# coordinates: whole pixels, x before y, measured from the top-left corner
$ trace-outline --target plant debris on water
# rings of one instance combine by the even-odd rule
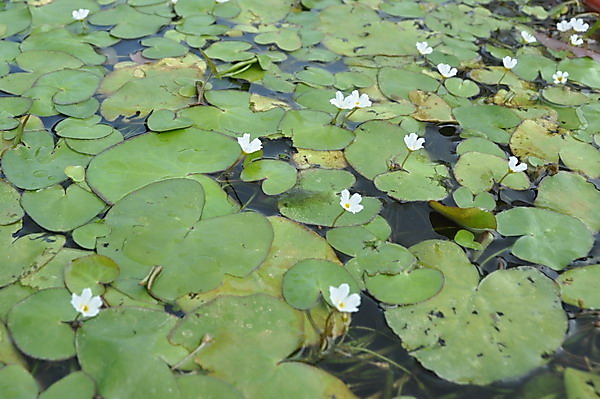
[[[5,0],[0,11],[0,398],[12,399],[373,398],[518,398],[577,399],[600,398],[600,245],[600,59],[598,5],[596,1],[461,0]]]

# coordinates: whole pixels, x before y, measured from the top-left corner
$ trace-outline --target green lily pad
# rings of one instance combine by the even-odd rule
[[[189,353],[180,346],[170,344],[167,337],[175,325],[177,318],[163,311],[155,311],[137,308],[110,308],[101,311],[99,315],[85,322],[77,332],[77,355],[83,371],[96,381],[99,394],[105,397],[135,397],[139,395],[149,399],[167,398],[174,392],[178,392],[177,382],[168,365],[173,365],[185,357]]]
[[[543,120],[525,120],[515,131],[510,141],[511,150],[516,156],[523,157],[533,156],[542,160],[548,163],[558,163],[560,157],[566,166],[574,170],[585,174],[592,178],[600,177],[600,153],[593,145],[578,140],[568,135],[555,134],[557,125]]]
[[[454,238],[455,242],[463,247],[473,249],[478,251],[483,249],[482,244],[476,241],[473,233],[467,230],[461,229],[456,234]]]
[[[448,171],[444,165],[429,161],[427,157],[420,153],[414,152],[409,157],[404,167],[406,169],[382,174],[377,176],[374,180],[376,187],[396,199],[403,201],[441,200],[448,195],[448,189],[445,184],[445,181],[448,177]],[[396,162],[399,162],[399,157],[395,157]]]
[[[434,210],[453,221],[461,226],[474,231],[489,230],[495,230],[497,226],[494,214],[488,211],[475,207],[463,208],[448,206],[442,204],[436,201],[429,201],[429,204]]]
[[[80,103],[90,98],[95,93],[98,88],[100,83],[100,79],[97,75],[87,71],[79,70],[63,69],[65,70],[56,71],[40,76],[34,84],[34,87],[40,86],[53,88],[54,92],[51,96],[52,102],[59,105],[66,105]]]
[[[410,91],[421,90],[427,92],[434,92],[440,83],[435,79],[429,76],[419,72],[415,72],[404,69],[385,67],[379,71],[378,80],[380,89],[385,96],[393,100],[403,99],[408,100]]]
[[[44,228],[51,231],[64,232],[72,230],[87,223],[105,208],[106,204],[94,194],[76,184],[72,184],[66,190],[60,185],[54,185],[40,190],[24,192],[21,201],[23,208],[32,219],[38,224]]]
[[[24,216],[24,212],[20,204],[20,196],[16,189],[6,182],[0,179],[0,225],[8,225],[17,222]]]
[[[493,272],[480,281],[477,270],[457,245],[446,241],[425,241],[410,248],[422,264],[437,268],[443,273],[445,280],[442,290],[434,297],[421,303],[385,310],[386,319],[391,328],[402,340],[402,345],[425,367],[432,370],[442,378],[461,384],[475,384],[482,385],[523,375],[549,361],[547,354],[552,353],[560,347],[566,331],[567,323],[566,316],[560,305],[555,284],[536,269],[529,267],[521,267]],[[544,337],[543,341],[539,339],[541,333]]]
[[[454,191],[452,195],[454,200],[459,207],[464,208],[477,207],[484,210],[491,211],[495,209],[496,205],[496,201],[493,195],[487,192],[483,192],[474,197],[471,192],[468,188],[464,187],[460,187]]]
[[[91,288],[93,295],[100,295],[104,294],[105,290],[104,284],[112,282],[119,274],[119,267],[113,260],[105,256],[95,254],[78,258],[73,260],[66,265],[64,270],[66,287],[73,293],[80,293],[86,288]]]
[[[351,294],[359,292],[359,287],[352,277],[341,265],[326,260],[308,259],[297,263],[283,275],[283,295],[286,301],[292,306],[298,309],[303,310],[309,309],[317,305],[321,297],[331,306],[333,306],[329,297],[329,287],[333,286],[337,288],[340,284],[345,283],[349,285]]]
[[[335,226],[349,226],[367,223],[377,215],[381,207],[381,203],[376,198],[363,197],[361,204],[365,208],[355,214],[345,211],[340,205],[340,192],[353,184],[355,179],[349,172],[340,170],[308,169],[299,173],[297,185],[282,196],[278,203],[281,214],[289,218],[304,223],[331,226],[335,220]]]
[[[371,180],[380,174],[390,171],[392,161],[402,162],[408,152],[407,148],[403,141],[403,137],[408,134],[405,130],[398,126],[388,122],[380,121],[372,121],[361,125],[356,131],[356,139],[345,149],[345,156],[349,163],[357,172]]]
[[[514,112],[507,108],[495,105],[474,105],[461,107],[454,109],[453,113],[456,119],[463,128],[463,135],[472,135],[481,137],[485,137],[494,142],[504,144],[508,143],[510,135],[505,129],[511,128],[516,126],[522,121]]]
[[[4,397],[12,399],[36,399],[39,391],[38,384],[32,375],[21,365],[8,365],[0,368],[0,390]],[[1,20],[1,13],[0,14],[0,22]]]
[[[591,58],[586,57],[584,58],[565,59],[557,65],[557,70],[569,72],[569,80],[572,81],[577,82],[595,89],[600,88],[600,80],[599,63]]]
[[[97,139],[105,137],[109,135],[114,131],[114,127],[104,124],[99,124],[101,117],[96,115],[85,119],[71,118],[64,119],[55,126],[55,130],[58,135],[65,138],[86,139]]]
[[[145,49],[141,52],[143,56],[149,59],[160,59],[168,57],[180,57],[188,53],[188,47],[176,41],[166,37],[151,37],[141,41],[141,44],[150,48]]]
[[[2,169],[7,179],[14,185],[22,189],[33,190],[44,188],[68,179],[64,172],[65,167],[75,165],[86,166],[91,157],[71,150],[63,141],[59,140],[55,148],[52,136],[45,131],[26,131],[23,135],[23,144],[5,152],[2,158]]]
[[[170,58],[162,59],[154,63],[141,65],[136,64],[124,66],[115,70],[106,76],[99,89],[99,93],[107,97],[101,104],[101,114],[109,121],[113,121],[120,115],[130,117],[139,113],[140,118],[145,116],[155,109],[167,109],[175,111],[192,103],[196,99],[179,94],[181,89],[190,90],[196,93],[195,82],[201,80],[204,74],[205,66],[197,56],[189,54],[184,57],[175,59]]]
[[[459,184],[466,187],[475,195],[488,191],[493,187],[494,183],[502,182],[502,184],[516,190],[524,190],[529,188],[531,184],[527,175],[525,172],[509,173],[510,171],[507,160],[498,156],[475,152],[468,152],[461,155],[454,168],[455,177]]]
[[[192,351],[207,334],[214,339],[194,357],[194,361],[211,372],[207,375],[219,377],[231,382],[247,397],[275,397],[282,392],[287,392],[295,398],[304,399],[332,396],[351,399],[355,397],[343,383],[334,377],[312,366],[294,362],[280,362],[285,357],[299,346],[304,338],[302,313],[292,308],[282,300],[262,294],[241,297],[222,296],[200,307],[185,317],[171,336],[172,343],[183,345]],[[254,344],[248,346],[248,341]]]
[[[557,212],[576,217],[582,221],[593,233],[597,233],[600,229],[600,210],[594,205],[600,203],[600,193],[593,184],[587,182],[585,178],[576,174],[561,171],[555,175],[546,177],[540,184],[538,190],[538,194],[535,201],[535,206],[550,209]],[[573,193],[566,197],[565,193]]]
[[[292,110],[286,112],[279,126],[282,133],[288,137],[292,137],[293,142],[295,147],[316,150],[339,150],[344,148],[353,141],[354,135],[351,131],[335,126],[331,125],[332,116],[323,112],[308,110]]]
[[[285,51],[294,51],[299,49],[303,46],[300,38],[296,29],[285,28],[281,28],[270,32],[261,33],[255,36],[254,41],[259,44],[275,44],[281,49]]]
[[[328,230],[326,235],[328,243],[337,250],[351,256],[356,256],[360,253],[369,248],[376,247],[388,238],[391,233],[391,228],[382,216],[377,216],[374,220],[363,226],[339,227]]]
[[[498,232],[505,236],[523,236],[516,241],[511,250],[514,255],[524,260],[545,265],[555,270],[562,270],[572,261],[586,255],[591,250],[593,243],[593,236],[583,223],[579,219],[544,209],[517,207],[500,213],[496,216],[498,224]]]
[[[132,6],[121,4],[113,8],[107,8],[96,13],[89,18],[90,22],[95,25],[115,25],[110,31],[110,35],[123,39],[133,39],[155,34],[163,26],[170,23],[171,19],[157,15],[144,13]]]
[[[80,371],[75,371],[54,383],[43,392],[39,397],[39,399],[93,399],[96,390],[94,381],[86,374]]]
[[[450,78],[445,81],[444,85],[450,93],[456,96],[468,98],[478,95],[480,92],[479,86],[474,82],[470,80],[465,80],[458,78]]]
[[[252,107],[252,99],[249,93],[230,90],[206,91],[205,98],[213,107],[208,106],[187,108],[180,112],[180,116],[191,119],[197,127],[208,130],[213,130],[239,137],[244,133],[250,133],[253,138],[276,133],[278,125],[285,112],[282,108],[277,107],[261,112],[253,112]]]
[[[80,246],[87,249],[94,249],[96,246],[96,240],[100,237],[104,237],[109,234],[111,230],[110,227],[102,223],[96,222],[93,221],[77,228],[72,231],[72,237],[75,242]]]
[[[562,301],[571,305],[587,309],[600,309],[600,296],[595,283],[600,275],[600,265],[589,265],[568,270],[560,275],[556,281],[560,286]]]
[[[213,44],[205,50],[206,55],[212,59],[216,59],[227,62],[242,61],[251,59],[256,56],[254,53],[246,51],[252,48],[252,44],[241,41],[220,41]]]
[[[64,271],[66,265],[73,260],[85,256],[90,255],[89,251],[62,247],[52,259],[43,265],[43,266],[32,273],[20,279],[19,283],[24,286],[35,288],[36,290],[40,290],[50,288],[65,288]],[[80,293],[81,289],[77,292]]]
[[[102,199],[110,203],[114,203],[128,193],[152,182],[175,177],[184,177],[191,173],[208,173],[224,170],[237,161],[241,153],[241,149],[236,141],[217,133],[190,128],[163,133],[147,133],[125,141],[100,154],[93,159],[87,170],[87,181],[90,186]]]
[[[100,65],[106,61],[106,56],[96,52],[93,46],[81,40],[80,36],[60,27],[48,29],[41,29],[30,35],[22,41],[20,48],[23,53],[34,50],[64,52],[78,59],[85,64],[90,65]],[[39,59],[42,64],[45,57],[42,55]],[[69,62],[68,57],[64,57],[65,61]]]
[[[566,106],[577,106],[587,104],[590,100],[585,94],[567,89],[564,87],[552,86],[550,87],[546,87],[541,93],[543,98],[547,101],[551,103]]]
[[[568,367],[565,369],[564,376],[564,381],[567,397],[569,399],[584,399],[582,398],[596,399],[600,396],[598,393],[600,389],[600,377],[594,373],[583,371]]]
[[[438,293],[442,289],[444,282],[444,277],[442,273],[436,269],[424,268],[418,268],[391,275],[385,274],[376,274],[365,278],[366,287],[370,294],[380,301],[385,303],[399,305],[406,305],[418,303],[429,299]]]
[[[180,117],[174,112],[170,110],[154,110],[150,115],[147,120],[147,124],[149,129],[156,132],[161,132],[179,129],[187,128],[193,125],[193,121],[188,118]]]
[[[257,160],[246,166],[240,176],[243,181],[255,181],[265,179],[262,184],[263,192],[268,195],[277,195],[289,190],[296,184],[296,176],[297,172],[295,168],[289,164],[282,161],[281,160]]]
[[[5,253],[10,254],[0,269],[0,286],[6,286],[35,271],[50,261],[59,251],[64,246],[66,239],[62,236],[53,236],[41,233],[36,233],[23,236],[18,238],[13,242],[11,234],[4,240],[0,241],[0,250]],[[7,228],[5,231],[11,232]]]
[[[429,93],[418,90],[409,92],[409,98],[417,107],[417,111],[410,115],[419,121],[423,121],[439,123],[451,123],[456,122],[453,116],[451,107],[439,96],[433,93]]]
[[[177,378],[177,382],[181,395],[181,399],[195,399],[200,391],[204,398],[211,399],[227,398],[232,399],[244,399],[242,393],[233,386],[220,379],[205,375],[197,375],[188,374],[186,375],[182,375]]]
[[[74,341],[75,333],[67,322],[74,320],[77,313],[71,304],[71,294],[65,289],[46,289],[35,293],[12,307],[8,315],[7,324],[14,342],[21,351],[34,358],[49,360],[57,360],[68,359],[76,354]],[[46,332],[42,341],[37,333],[42,330]]]

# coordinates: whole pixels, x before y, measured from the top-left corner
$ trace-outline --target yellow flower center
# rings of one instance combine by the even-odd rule
[[[340,308],[345,308],[345,304],[342,302],[340,302],[338,306]]]
[[[360,101],[356,101],[355,104],[357,107],[360,103]]]
[[[350,208],[350,204],[349,203],[345,203],[344,206],[346,208]]]
[[[83,312],[88,312],[89,310],[89,306],[87,305],[82,305],[81,307]]]

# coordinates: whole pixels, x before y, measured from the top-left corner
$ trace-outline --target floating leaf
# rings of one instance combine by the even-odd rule
[[[413,304],[421,302],[431,298],[441,290],[444,283],[444,277],[442,273],[436,269],[424,268],[417,268],[415,269],[403,271],[397,274],[376,274],[365,278],[366,287],[371,294],[380,301],[388,304],[405,305]]]
[[[179,117],[176,113],[170,110],[154,110],[150,115],[147,120],[147,124],[149,129],[156,132],[161,132],[179,129],[187,128],[193,125],[193,121],[188,118],[183,117]]]
[[[212,342],[204,348],[194,357],[194,361],[210,371],[209,376],[217,376],[233,383],[247,397],[275,397],[282,392],[287,392],[294,397],[305,399],[335,396],[341,398],[356,398],[345,385],[334,377],[310,365],[292,362],[280,362],[300,345],[304,337],[302,313],[292,308],[282,300],[262,294],[243,297],[222,296],[200,307],[185,317],[171,336],[171,341],[192,350],[197,347],[202,338],[207,336],[214,337]],[[248,341],[254,344],[248,346]]]
[[[477,250],[482,250],[483,248],[482,244],[474,240],[474,234],[467,230],[460,229],[456,234],[453,240],[458,244],[466,248],[469,248]]]
[[[352,277],[341,265],[325,260],[308,259],[297,263],[283,275],[283,295],[285,299],[291,306],[302,310],[309,309],[317,305],[321,296],[329,305],[333,306],[329,296],[329,287],[333,286],[337,288],[340,284],[345,283],[349,285],[351,294],[359,292],[359,287]]]
[[[152,182],[174,177],[184,177],[191,173],[208,173],[224,170],[234,163],[240,156],[241,150],[237,142],[221,134],[191,128],[158,134],[154,133],[147,133],[126,141],[95,157],[88,167],[87,174],[87,182],[99,196],[110,203],[114,203],[128,193]]]
[[[17,187],[29,190],[41,189],[68,179],[64,172],[65,167],[75,165],[86,166],[91,157],[71,150],[61,139],[55,146],[51,135],[44,131],[28,131],[23,134],[23,144],[5,152],[2,158],[2,169],[7,179]]]
[[[93,295],[100,295],[104,294],[105,289],[104,285],[113,281],[119,275],[119,267],[113,260],[105,256],[95,254],[78,258],[71,261],[65,266],[65,284],[70,291],[78,294],[86,288],[91,288]]]
[[[135,308],[109,308],[101,311],[99,315],[85,322],[77,332],[77,355],[83,371],[89,375],[98,383],[98,393],[104,397],[127,397],[131,398],[141,395],[145,398],[152,399],[166,398],[178,390],[174,374],[169,369],[168,364],[174,364],[189,353],[180,346],[176,346],[169,343],[167,336],[175,325],[177,318],[163,311],[157,311]]]
[[[278,203],[279,211],[286,217],[304,223],[331,226],[335,220],[337,226],[345,226],[363,224],[373,219],[381,208],[380,202],[374,198],[363,197],[361,204],[365,208],[356,214],[344,211],[340,204],[340,192],[350,187],[354,182],[354,178],[348,171],[319,169],[309,169],[298,173],[298,182],[295,187],[282,196]]]
[[[27,235],[17,238],[13,243],[11,234],[8,236],[6,241],[0,241],[0,250],[8,255],[0,269],[0,286],[5,286],[35,271],[50,261],[64,245],[66,240],[63,236],[53,236],[41,233]],[[9,232],[11,230],[4,230]]]
[[[46,289],[35,293],[12,307],[7,317],[7,326],[15,343],[20,350],[29,356],[40,359],[53,360],[67,359],[75,355],[75,333],[68,322],[74,320],[77,313],[71,304],[71,294],[65,289]],[[40,339],[38,331],[45,331],[44,339]]]
[[[498,224],[498,232],[505,236],[523,236],[516,241],[511,250],[514,255],[522,259],[536,263],[540,263],[556,270],[562,270],[572,261],[585,255],[591,250],[593,243],[593,236],[579,219],[544,209],[517,207],[500,213],[496,216]]]
[[[0,391],[6,398],[17,399],[33,399],[37,398],[39,388],[35,379],[23,366],[17,365],[7,365],[0,368]]]
[[[344,148],[350,144],[354,138],[354,134],[350,131],[330,124],[332,116],[323,112],[308,110],[292,110],[286,112],[279,126],[283,134],[292,138],[295,147],[316,150],[339,150]]]
[[[8,225],[17,222],[24,216],[24,212],[20,204],[20,196],[16,189],[6,182],[0,179],[0,225]]]
[[[80,371],[75,371],[62,378],[54,383],[39,396],[39,399],[93,399],[96,390],[94,381],[86,374]]]
[[[455,108],[453,111],[454,116],[463,128],[463,135],[473,135],[481,137],[486,137],[491,141],[503,144],[508,143],[510,136],[504,129],[511,128],[519,124],[520,119],[514,112],[507,108],[495,105],[474,105]]]
[[[120,4],[115,7],[102,10],[96,13],[90,17],[90,22],[95,25],[115,25],[110,31],[110,35],[124,39],[133,39],[155,34],[164,25],[170,23],[170,18],[168,18],[153,14],[149,14],[138,11],[135,7],[123,4]]]
[[[24,209],[31,218],[38,224],[44,228],[51,231],[64,232],[72,230],[87,223],[105,208],[106,204],[94,194],[76,184],[72,184],[65,190],[61,185],[55,185],[42,189],[34,191],[27,191],[23,193],[21,202]]]
[[[576,217],[586,224],[586,225],[592,232],[597,233],[600,229],[600,209],[594,205],[600,203],[600,193],[593,184],[587,182],[586,179],[579,175],[562,171],[553,176],[548,176],[543,179],[539,186],[535,204],[538,207],[550,209],[557,212]],[[565,193],[570,193],[573,195],[565,195]]]
[[[598,393],[600,389],[600,377],[596,374],[579,370],[573,368],[567,367],[564,374],[564,380],[567,396],[568,399],[584,399],[582,398],[596,399],[600,396]]]
[[[571,305],[587,309],[600,309],[600,296],[596,284],[600,275],[600,265],[589,265],[568,270],[560,275],[556,281],[560,286],[562,301]]]
[[[559,303],[555,283],[534,268],[524,267],[495,271],[480,281],[477,270],[457,245],[446,241],[425,241],[410,248],[422,264],[437,268],[444,274],[445,282],[441,292],[425,302],[386,310],[386,319],[395,333],[401,337],[403,346],[425,367],[432,370],[445,379],[461,384],[475,384],[482,385],[522,375],[548,362],[548,355],[560,347],[567,327],[566,316]],[[539,340],[540,333],[545,337]]]
[[[287,163],[281,161],[264,159],[252,162],[246,166],[240,176],[243,181],[253,181],[265,179],[262,184],[263,192],[268,195],[277,195],[289,190],[296,184],[296,169]]]
[[[469,189],[475,195],[491,190],[494,184],[500,182],[508,187],[518,190],[524,190],[530,187],[530,182],[525,172],[509,173],[510,171],[507,160],[493,155],[475,152],[468,152],[461,155],[454,168],[454,173],[458,182]]]

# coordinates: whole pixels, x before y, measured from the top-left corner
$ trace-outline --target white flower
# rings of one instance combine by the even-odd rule
[[[561,32],[566,32],[572,29],[571,23],[565,20],[563,20],[556,24],[558,30]]]
[[[100,296],[92,296],[92,292],[90,288],[84,288],[81,295],[78,295],[72,292],[72,298],[71,303],[74,308],[85,317],[93,317],[97,315],[102,305],[102,301]]]
[[[570,36],[570,39],[571,45],[576,46],[583,44],[583,39],[576,34],[574,34]]]
[[[355,89],[349,96],[345,98],[344,103],[344,109],[364,108],[372,105],[372,103],[369,99],[368,95],[364,93],[359,96],[359,92]]]
[[[253,153],[262,149],[262,144],[260,140],[256,138],[250,142],[250,134],[244,133],[242,137],[237,139],[238,143],[240,146],[244,154],[249,154]]]
[[[229,1],[230,0],[216,0],[216,2],[222,4],[220,3],[225,3]]]
[[[340,200],[340,204],[344,210],[348,211],[355,214],[361,211],[364,207],[360,203],[362,200],[361,194],[355,193],[350,198],[350,192],[345,188],[341,193]]]
[[[578,18],[570,18],[572,19],[568,22],[571,26],[571,28],[577,32],[585,32],[589,29],[589,25],[582,20],[584,19]]]
[[[72,15],[73,19],[80,21],[83,21],[89,14],[90,10],[88,9],[77,9],[79,10],[74,10],[72,11]]]
[[[329,297],[331,302],[339,312],[357,312],[360,305],[361,299],[359,295],[355,293],[349,295],[350,288],[347,283],[343,283],[338,287],[330,286],[329,289],[330,295]]]
[[[423,138],[419,138],[419,136],[415,133],[410,133],[409,135],[405,135],[404,137],[404,141],[409,151],[416,151],[423,148],[423,143],[424,145],[425,139]]]
[[[440,74],[445,78],[450,78],[456,75],[457,73],[457,69],[453,68],[449,65],[447,64],[441,63],[437,65],[437,68]]]
[[[330,103],[339,109],[348,109],[346,104],[344,95],[341,91],[337,91],[336,94],[335,98],[330,99]]]
[[[567,72],[557,71],[556,73],[552,75],[552,76],[554,80],[554,84],[566,84],[568,79],[569,73]]]
[[[513,58],[512,58],[509,56],[505,56],[502,60],[504,67],[509,70],[514,68],[517,64],[517,59]]]
[[[522,172],[526,170],[527,170],[527,164],[523,163],[519,164],[517,158],[513,156],[510,156],[508,164],[509,164],[509,168],[512,173]]]
[[[416,47],[420,54],[423,55],[431,54],[433,52],[433,48],[429,46],[427,42],[425,41],[421,42],[416,42]]]
[[[537,40],[533,35],[526,31],[521,31],[521,36],[524,43],[529,44],[536,42]]]

